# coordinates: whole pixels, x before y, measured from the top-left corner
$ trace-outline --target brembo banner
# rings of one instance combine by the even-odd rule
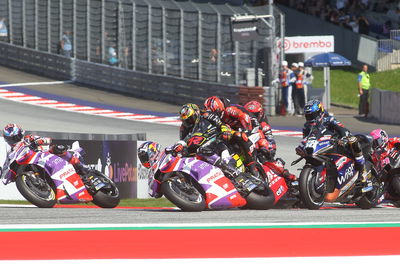
[[[327,35],[325,36],[305,36],[285,37],[284,42],[284,50],[286,54],[306,53],[310,53],[321,52],[319,53],[328,52],[334,52],[334,35]],[[278,42],[278,47],[282,46],[280,39]]]

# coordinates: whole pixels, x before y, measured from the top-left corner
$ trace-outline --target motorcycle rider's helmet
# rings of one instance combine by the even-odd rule
[[[319,121],[322,119],[324,112],[324,108],[322,103],[318,100],[311,100],[305,105],[304,109],[304,113],[305,117],[308,122],[313,121]]]
[[[143,143],[138,147],[138,156],[140,161],[143,166],[147,168],[151,168],[155,163],[157,159],[160,152],[160,146],[157,142],[148,141]]]
[[[16,124],[12,124],[12,123],[6,125],[3,131],[3,135],[5,142],[11,146],[13,146],[24,138],[25,132],[22,128],[22,127]]]
[[[218,115],[222,115],[222,114],[227,106],[228,104],[228,100],[217,96],[213,96],[208,98],[207,98],[205,102],[204,101],[204,106],[207,111],[209,111],[217,113]]]
[[[245,104],[244,107],[247,111],[254,114],[258,120],[260,120],[264,117],[264,113],[262,104],[257,101],[253,100]]]
[[[184,105],[183,105],[179,113],[180,117],[180,119],[184,125],[188,126],[192,126],[198,123],[200,119],[200,110],[198,106],[195,104],[189,103]]]
[[[373,149],[385,150],[388,144],[389,140],[387,133],[384,130],[380,129],[375,129],[369,134],[372,136],[373,140],[372,145]]]

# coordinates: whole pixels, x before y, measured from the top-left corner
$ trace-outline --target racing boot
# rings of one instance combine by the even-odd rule
[[[363,185],[362,192],[365,193],[371,191],[373,188],[372,182],[370,179],[371,175],[371,171],[369,171],[367,172],[364,165],[365,164],[365,160],[363,155],[362,155],[355,158],[356,169],[360,169],[359,172],[361,176],[361,184]]]
[[[361,146],[356,136],[349,136],[348,138],[348,142],[350,146],[350,148],[355,158],[355,166],[356,170],[358,170],[361,176],[361,182],[363,186],[362,191],[363,193],[371,191],[373,188],[371,180],[370,182],[371,171],[367,172],[365,169],[365,159],[362,152]]]
[[[217,160],[214,165],[221,169],[225,175],[227,175],[228,178],[232,180],[240,186],[246,191],[251,192],[256,186],[250,179],[246,178],[242,172],[228,163],[227,163],[222,160]]]

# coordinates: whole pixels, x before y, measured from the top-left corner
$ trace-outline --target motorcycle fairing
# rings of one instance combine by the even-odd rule
[[[80,177],[76,172],[73,166],[63,159],[49,152],[36,152],[27,147],[21,147],[15,151],[17,153],[16,162],[21,165],[33,164],[43,168],[53,181],[56,187],[56,198],[61,203],[71,203],[91,201],[93,199],[87,190]]]
[[[288,189],[285,179],[277,174],[275,172],[271,166],[274,163],[270,162],[264,162],[263,167],[268,179],[269,185],[275,196],[275,200],[274,204],[275,204],[287,193]]]
[[[205,192],[205,197],[207,208],[211,209],[228,208],[232,208],[244,206],[246,204],[246,200],[241,196],[231,182],[223,173],[220,169],[204,161],[191,157],[174,157],[170,154],[166,155],[165,154],[161,156],[161,160],[159,164],[159,170],[164,173],[167,172],[182,172],[188,174],[198,182]],[[153,186],[157,186],[157,182],[153,182]]]

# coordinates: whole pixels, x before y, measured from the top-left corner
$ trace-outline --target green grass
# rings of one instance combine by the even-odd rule
[[[175,207],[175,205],[174,205],[165,198],[161,198],[159,199],[122,199],[119,205],[117,206],[124,207]],[[23,205],[30,204],[29,202],[21,200],[0,200],[0,204],[21,204]],[[83,203],[79,205],[95,205],[92,203],[86,204]]]
[[[331,73],[331,92],[332,102],[334,103],[357,107],[359,102],[357,82],[357,77],[360,70],[358,69],[346,67],[342,68],[331,68],[330,75]],[[370,73],[371,79],[371,88],[378,88],[383,90],[400,91],[400,68],[395,70]],[[314,79],[313,83],[313,87],[320,88],[324,87],[323,74],[323,68],[316,68],[313,72]]]

